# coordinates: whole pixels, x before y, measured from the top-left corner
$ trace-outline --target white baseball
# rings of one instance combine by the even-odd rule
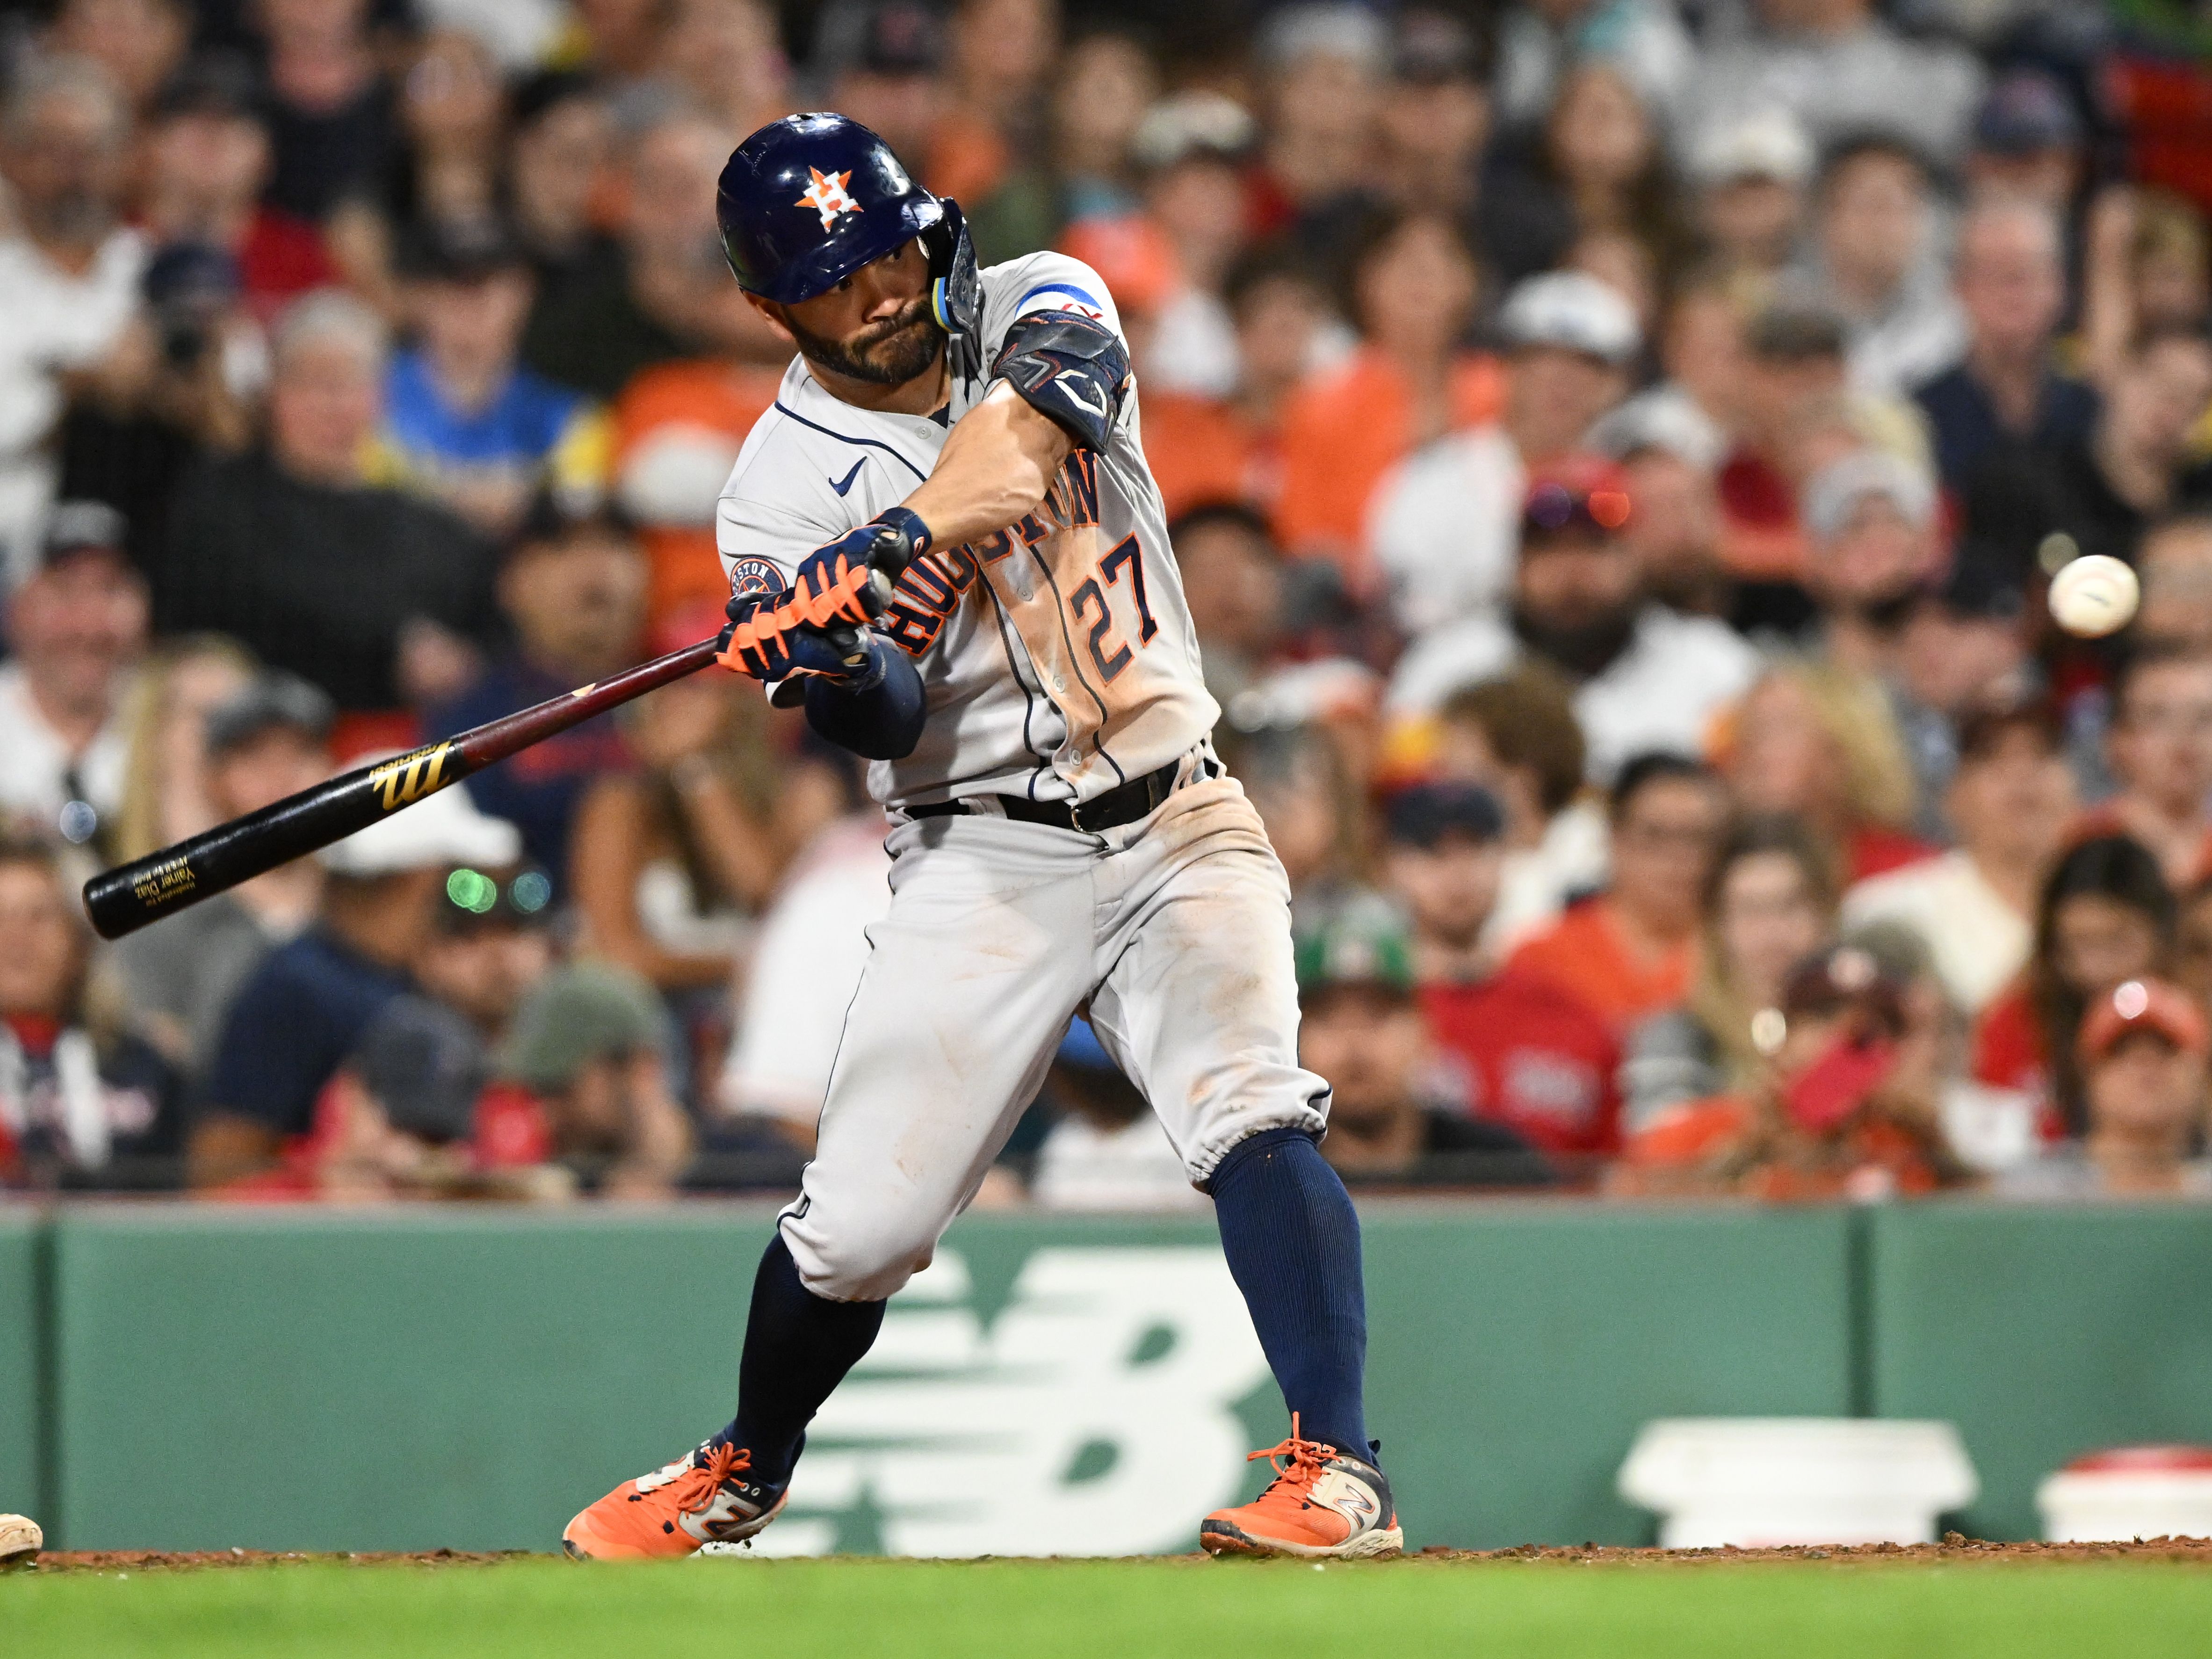
[[[2137,611],[2141,589],[2135,572],[2121,560],[2106,555],[2088,555],[2074,559],[2061,568],[2051,581],[2048,597],[2051,614],[2062,628],[2075,636],[2093,638],[2106,636],[2126,626]]]

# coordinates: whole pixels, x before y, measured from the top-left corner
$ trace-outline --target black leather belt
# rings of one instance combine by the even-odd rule
[[[1003,794],[994,797],[1007,818],[1092,833],[1137,822],[1152,813],[1174,791],[1181,763],[1178,759],[1079,805],[1069,801],[1044,802]],[[904,808],[907,817],[915,819],[970,814],[972,809],[965,799]],[[1219,769],[1212,762],[1201,760],[1193,775],[1199,779],[1218,775]]]

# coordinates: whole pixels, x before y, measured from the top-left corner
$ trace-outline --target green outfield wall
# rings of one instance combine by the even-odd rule
[[[547,1548],[574,1508],[720,1425],[730,1412],[744,1305],[771,1212],[757,1207],[322,1210],[92,1204],[0,1220],[0,1508],[28,1508],[65,1547],[294,1549]],[[2034,1481],[2079,1449],[2146,1438],[2212,1440],[2212,1209],[2029,1210],[1943,1202],[1870,1211],[1409,1201],[1364,1206],[1370,1325],[1370,1430],[1382,1439],[1413,1543],[1649,1542],[1654,1522],[1613,1496],[1613,1475],[1642,1422],[1672,1415],[1931,1415],[1958,1422],[1983,1473],[1985,1495],[1963,1522],[1984,1536],[2032,1535]],[[973,1216],[954,1227],[933,1267],[891,1305],[882,1340],[817,1420],[787,1516],[762,1538],[765,1551],[952,1554],[1187,1549],[1197,1514],[1256,1488],[1243,1452],[1281,1437],[1282,1409],[1206,1221]]]

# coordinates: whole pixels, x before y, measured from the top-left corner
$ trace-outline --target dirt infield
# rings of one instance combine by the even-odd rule
[[[1466,1551],[1432,1547],[1400,1559],[1401,1566],[1470,1563],[1532,1562],[1650,1566],[1833,1561],[1867,1564],[2118,1561],[2180,1564],[2212,1568],[2212,1539],[2160,1538],[2123,1543],[1984,1542],[1953,1533],[1936,1544],[1672,1550],[1602,1547],[1553,1547],[1531,1545],[1497,1551]],[[182,1571],[316,1563],[365,1565],[404,1565],[434,1568],[479,1566],[532,1558],[527,1552],[468,1553],[441,1549],[425,1553],[284,1553],[234,1549],[201,1552],[108,1551],[49,1553],[41,1557],[35,1571],[46,1573]],[[1194,1553],[1161,1560],[1202,1564],[1207,1558]]]

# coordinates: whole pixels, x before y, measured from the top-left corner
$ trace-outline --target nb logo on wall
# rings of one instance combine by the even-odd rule
[[[759,1554],[802,1555],[870,1547],[907,1556],[1122,1554],[1192,1549],[1198,1520],[1242,1490],[1247,1433],[1233,1407],[1269,1376],[1242,1300],[1218,1251],[1211,1249],[1052,1249],[1032,1255],[988,1330],[972,1308],[969,1274],[961,1256],[946,1253],[890,1303],[879,1341],[815,1419],[785,1516],[753,1542]],[[854,1537],[855,1514],[873,1528],[872,1541]]]

